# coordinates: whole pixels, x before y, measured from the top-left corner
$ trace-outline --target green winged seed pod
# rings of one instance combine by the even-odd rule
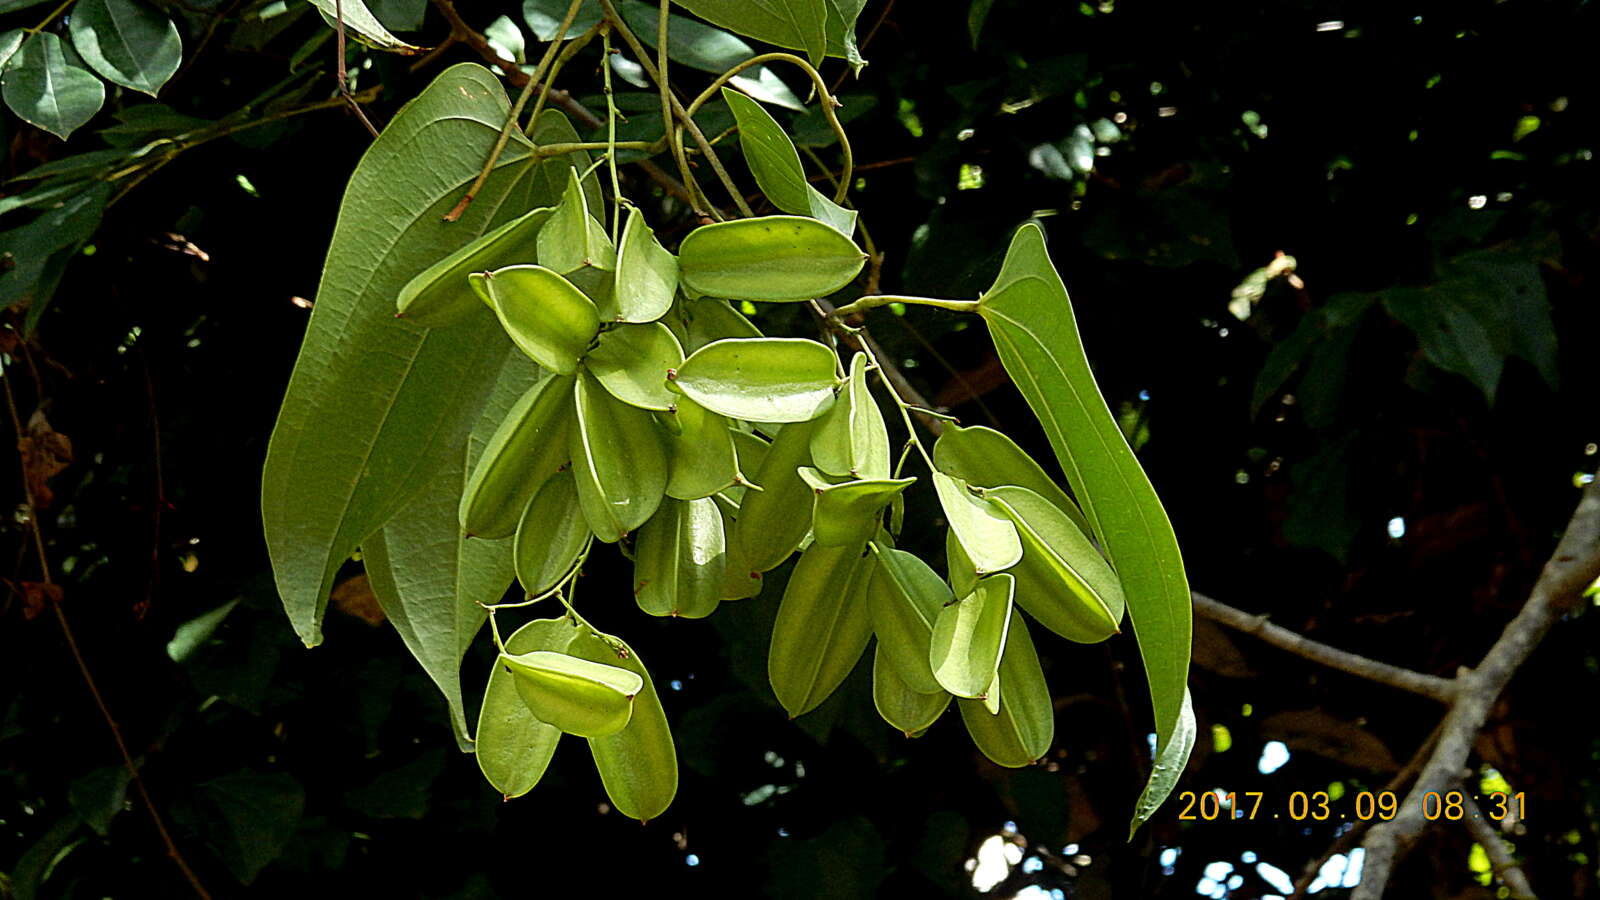
[[[873,692],[874,704],[880,715],[888,724],[904,733],[908,738],[920,736],[939,718],[951,702],[952,696],[941,689],[931,693],[916,692],[900,677],[899,668],[887,660],[885,648],[880,640],[875,649],[873,664]]]
[[[517,689],[514,675],[497,662],[492,666],[477,724],[475,754],[481,770],[489,783],[507,799],[521,796],[535,787],[545,771],[562,735],[561,730],[538,719],[523,701]],[[577,631],[570,619],[558,618],[531,621],[508,637],[505,643],[506,653],[516,655],[537,651],[565,652]]]
[[[957,703],[964,723],[974,743],[987,758],[1001,766],[1017,768],[1032,764],[1048,752],[1054,738],[1054,710],[1053,701],[1023,616],[1013,610],[998,677],[1004,682],[1004,694],[998,713],[991,713],[980,700],[960,699]]]
[[[783,423],[807,421],[823,414],[834,401],[834,390],[839,384],[834,353],[826,346],[815,341],[795,338],[720,339],[696,350],[668,378],[675,389],[714,412],[750,422]]]
[[[809,464],[810,423],[796,423],[784,427],[769,447],[759,466],[750,476],[765,490],[745,494],[730,538],[731,556],[754,573],[765,572],[779,565],[802,544],[811,526],[811,515],[814,503],[812,490],[798,474],[798,469]]]
[[[686,397],[678,396],[676,407],[670,415],[671,423],[667,430],[670,455],[669,478],[666,489],[667,496],[682,500],[705,498],[725,489],[748,483],[741,472],[734,431],[726,418],[708,410]]]
[[[598,344],[584,359],[584,364],[615,399],[639,408],[660,411],[670,410],[681,397],[667,387],[667,373],[682,365],[684,354],[678,340],[667,326],[657,322],[644,324],[622,324],[600,334]]]
[[[760,467],[771,442],[752,431],[745,431],[734,425],[730,428],[732,434],[737,462],[741,475],[741,482],[723,490],[734,502],[741,502],[747,488],[758,490],[763,488],[743,473],[757,471]]]
[[[572,642],[568,652],[583,658],[624,668],[640,677],[643,686],[634,700],[632,718],[622,730],[605,737],[591,738],[589,744],[596,767],[610,802],[622,814],[640,821],[648,821],[661,815],[674,799],[678,784],[677,760],[672,734],[651,677],[637,653],[620,639],[586,628]]]
[[[827,699],[854,667],[871,639],[872,622],[867,599],[870,579],[877,568],[862,546],[836,547],[813,545],[802,554],[787,583],[773,628],[768,663],[770,683],[779,702],[792,718],[810,711]]]
[[[1015,523],[1025,549],[1023,560],[1011,570],[1018,580],[1017,603],[1048,629],[1070,640],[1082,643],[1097,643],[1118,632],[1125,606],[1123,590],[1119,578],[1085,534],[1065,513],[1038,494],[1023,487],[1007,486],[984,491],[984,495]]]
[[[931,636],[929,663],[935,678],[943,688],[958,697],[983,699],[997,675],[1011,617],[1016,581],[1010,574],[1003,573],[980,580],[973,591],[957,602],[941,608],[935,620]]]
[[[726,301],[718,299],[688,300],[680,298],[666,319],[682,342],[686,353],[691,353],[712,342],[726,338],[751,338],[763,336],[759,329]]]
[[[513,535],[530,501],[546,481],[567,465],[570,458],[568,436],[574,422],[572,398],[574,377],[546,374],[516,402],[489,440],[467,480],[459,509],[460,526],[468,536],[495,539]]]
[[[883,510],[908,487],[917,480],[913,477],[891,480],[859,480],[831,483],[816,469],[802,466],[797,472],[814,494],[812,529],[815,543],[826,546],[860,546],[873,537],[882,525]]]
[[[962,479],[972,486],[986,488],[1014,485],[1032,490],[1059,508],[1088,535],[1090,528],[1080,508],[1046,473],[1043,468],[1004,433],[982,426],[961,426],[947,422],[933,449],[934,464],[940,470]]]
[[[869,605],[878,642],[878,655],[895,667],[898,679],[910,690],[923,695],[945,691],[931,669],[930,652],[933,629],[940,611],[956,602],[956,597],[942,578],[916,555],[874,542],[868,545],[880,568],[880,576],[874,581],[869,597]]]
[[[995,573],[1010,568],[1022,558],[1023,550],[1015,525],[995,508],[970,492],[965,481],[936,470],[932,476],[937,495],[950,528],[979,576]]]
[[[420,273],[402,288],[397,299],[397,316],[422,327],[443,327],[456,323],[484,306],[468,283],[468,275],[517,263],[536,262],[536,236],[553,211],[548,208],[538,208],[513,219],[448,255]]]
[[[756,596],[760,593],[763,583],[763,576],[746,561],[742,551],[735,542],[734,529],[740,508],[738,502],[731,499],[724,492],[713,495],[712,499],[717,505],[722,516],[726,538],[726,556],[723,581],[720,592],[721,600],[732,600],[745,599]]]
[[[630,209],[617,252],[614,284],[610,302],[602,311],[605,318],[623,322],[642,323],[655,321],[663,317],[671,306],[677,289],[678,267],[676,258],[658,242],[638,208]]]
[[[575,566],[593,537],[579,505],[575,482],[571,472],[561,471],[546,481],[528,505],[518,525],[513,546],[513,555],[517,577],[527,596],[537,596],[549,591]]]
[[[618,732],[627,726],[633,711],[633,700],[643,687],[642,678],[636,673],[621,667],[572,656],[567,653],[543,650],[514,655],[502,653],[499,658],[500,665],[512,674],[519,696],[537,718],[567,733],[585,737],[601,737]]]
[[[767,216],[729,221],[699,227],[684,238],[679,247],[679,275],[685,285],[703,295],[716,298],[776,301],[804,301],[829,295],[849,284],[863,268],[867,257],[846,235],[816,219],[797,216]]]
[[[811,451],[816,468],[830,475],[872,480],[890,478],[890,442],[884,419],[868,388],[865,355],[857,351],[851,360],[849,377],[834,406],[823,416],[813,437]]]
[[[616,250],[603,224],[596,220],[588,208],[583,188],[576,171],[572,169],[562,200],[554,209],[544,228],[540,230],[537,241],[538,258],[541,264],[561,274],[601,305],[609,307],[612,289],[612,274],[617,267]]]
[[[668,467],[665,444],[650,413],[614,400],[587,371],[580,371],[574,383],[575,424],[570,433],[570,451],[580,506],[592,532],[603,542],[614,543],[647,521],[657,509],[664,495]]]
[[[979,577],[972,562],[967,556],[954,530],[946,529],[945,541],[949,584],[956,596],[964,596],[972,592],[976,585]]]
[[[538,364],[560,374],[571,374],[599,331],[599,317],[594,303],[567,279],[549,268],[535,265],[519,265],[471,275],[469,281],[474,290],[487,299],[513,343]]]
[[[726,549],[723,517],[714,499],[702,498],[691,500],[667,500],[653,517],[640,528],[635,551],[634,595],[640,608],[651,615],[702,618],[712,613],[720,602],[726,569]]]

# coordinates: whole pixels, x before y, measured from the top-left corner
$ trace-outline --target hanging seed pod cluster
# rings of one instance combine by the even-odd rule
[[[1025,766],[1041,759],[1054,741],[1055,711],[1033,639],[1045,630],[1082,645],[1136,632],[1151,685],[1162,765],[1140,802],[1135,827],[1169,792],[1194,737],[1184,684],[1189,652],[1189,596],[1168,520],[1094,385],[1060,278],[1036,224],[1019,230],[993,287],[977,300],[863,296],[840,313],[865,311],[898,300],[976,313],[986,321],[1006,369],[1044,425],[1072,493],[999,430],[948,423],[934,441],[914,427],[911,406],[884,377],[871,343],[831,318],[837,341],[765,334],[729,301],[805,303],[847,291],[858,281],[868,257],[853,239],[857,215],[808,185],[797,152],[760,103],[725,89],[744,153],[762,192],[786,215],[745,216],[690,229],[672,252],[625,197],[604,197],[583,149],[544,154],[540,144],[577,147],[569,125],[555,112],[539,117],[540,128],[509,144],[472,210],[494,201],[476,224],[477,239],[461,241],[426,217],[451,201],[446,190],[395,230],[378,267],[406,277],[369,278],[330,314],[321,298],[275,435],[263,499],[280,590],[308,645],[318,639],[325,586],[357,545],[391,620],[452,703],[463,748],[474,750],[486,779],[509,799],[534,789],[565,734],[587,742],[607,793],[618,811],[643,820],[659,816],[671,803],[679,780],[668,716],[644,662],[622,637],[633,614],[699,619],[741,599],[778,604],[767,659],[772,694],[792,718],[825,702],[872,647],[872,698],[887,726],[914,737],[930,728],[954,702],[974,745],[1003,766]],[[486,70],[457,66],[396,118],[362,167],[395,164],[401,143],[460,136],[452,91],[480,104],[474,115],[486,126],[504,122],[506,102]],[[301,485],[284,484],[316,454],[306,435],[332,426],[325,392],[358,383],[395,384],[359,454],[331,454],[322,462],[347,474],[332,512]],[[552,614],[504,635],[491,627],[496,653],[474,729],[468,732],[459,663],[487,615],[536,604]],[[407,363],[402,375],[327,358],[319,330],[355,322],[391,342],[387,353]],[[622,544],[633,567],[633,597],[578,596],[577,581],[586,564],[622,561]],[[904,529],[943,530],[945,559],[926,560],[896,546]],[[930,491],[941,513],[932,521],[904,522],[906,491]],[[449,548],[447,571],[427,572],[407,552],[422,541]],[[325,278],[344,278],[340,244],[368,237],[342,219]],[[346,199],[347,214],[375,203],[359,170]],[[763,594],[763,574],[792,564],[780,598]],[[511,600],[501,598],[513,574],[521,588]]]

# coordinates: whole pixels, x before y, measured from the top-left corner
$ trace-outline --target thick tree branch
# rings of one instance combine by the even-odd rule
[[[1326,645],[1269,622],[1267,615],[1251,615],[1199,593],[1193,593],[1194,610],[1204,617],[1253,636],[1282,649],[1337,670],[1446,703],[1453,702],[1458,687],[1454,680],[1417,672],[1374,660]]]
[[[1428,823],[1423,813],[1422,798],[1429,791],[1444,793],[1461,778],[1476,735],[1488,717],[1491,706],[1533,650],[1586,587],[1600,577],[1600,483],[1589,484],[1556,549],[1544,567],[1522,610],[1507,626],[1476,669],[1459,674],[1457,696],[1445,718],[1438,744],[1395,819],[1372,828],[1363,844],[1366,852],[1361,882],[1352,894],[1353,900],[1380,900],[1395,863],[1415,842]]]
[[[1525,874],[1517,864],[1507,847],[1502,836],[1490,823],[1469,793],[1463,789],[1464,821],[1474,840],[1484,848],[1489,858],[1493,874],[1510,892],[1510,900],[1538,900]]]

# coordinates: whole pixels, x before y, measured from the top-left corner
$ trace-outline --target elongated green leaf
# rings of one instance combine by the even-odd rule
[[[347,32],[374,49],[405,54],[416,53],[419,48],[404,42],[390,33],[368,8],[364,0],[336,0],[324,0],[310,0],[331,27],[335,21],[336,13],[342,16],[342,21]]]
[[[560,730],[537,719],[520,697],[512,674],[497,663],[492,666],[478,720],[476,754],[479,767],[491,785],[509,799],[527,794],[541,779],[562,736]],[[508,653],[517,654],[539,651],[565,652],[579,631],[569,619],[532,620],[507,638],[504,646]]]
[[[594,303],[567,279],[551,269],[536,265],[518,265],[470,276],[469,283],[487,301],[514,344],[538,364],[560,374],[572,374],[599,330],[599,315]]]
[[[3,75],[3,97],[7,106],[21,119],[64,139],[94,116],[103,105],[105,92],[104,84],[82,65],[82,60],[54,33],[42,32],[25,40],[6,66]]]
[[[513,545],[513,554],[516,575],[528,597],[541,595],[553,588],[577,563],[593,538],[581,510],[574,479],[570,473],[563,471],[548,479],[534,496],[520,519]]]
[[[575,420],[571,399],[573,376],[546,375],[522,396],[501,421],[471,473],[459,504],[459,524],[466,535],[492,539],[513,535],[524,510],[542,485],[569,462],[568,436]]]
[[[677,760],[672,735],[653,681],[638,654],[622,640],[586,628],[569,649],[575,655],[625,668],[641,677],[644,686],[635,698],[633,715],[626,729],[610,736],[590,739],[589,744],[595,764],[611,804],[622,814],[641,821],[648,821],[661,815],[670,805],[676,793],[678,782]]]
[[[809,463],[809,447],[812,424],[797,423],[784,426],[751,476],[765,490],[745,493],[730,540],[733,550],[730,561],[737,559],[753,573],[765,572],[779,565],[801,544],[810,528],[813,503],[812,490],[797,473],[798,468]]]
[[[1054,710],[1053,701],[1023,616],[1014,609],[998,676],[1004,687],[998,712],[991,712],[981,700],[958,699],[957,703],[964,723],[976,746],[990,760],[1002,766],[1016,768],[1033,764],[1048,752],[1054,738]]]
[[[676,0],[680,5],[708,21],[747,37],[784,47],[804,51],[814,66],[826,55],[845,56],[846,50],[842,35],[830,35],[827,20],[827,0]]]
[[[601,334],[598,345],[585,359],[585,365],[613,397],[625,403],[644,409],[667,411],[683,398],[668,388],[667,374],[684,363],[684,355],[679,342],[668,327],[658,322],[646,324],[619,325]]]
[[[995,285],[981,298],[979,310],[988,325],[1003,365],[1039,419],[1095,533],[1121,577],[1128,610],[1149,680],[1159,745],[1172,743],[1185,692],[1191,645],[1192,613],[1181,553],[1166,513],[1097,387],[1087,362],[1064,284],[1050,262],[1041,229],[1030,223],[1017,232]]]
[[[1045,472],[1042,467],[1005,434],[983,426],[962,426],[947,422],[933,449],[934,464],[941,470],[962,479],[974,487],[991,488],[1009,485],[1024,487],[1038,494],[1059,508],[1087,534],[1092,532],[1080,508]]]
[[[1012,570],[1018,578],[1017,602],[1036,619],[1056,633],[1076,642],[1095,643],[1118,633],[1124,610],[1124,596],[1120,580],[1086,536],[1062,511],[1037,494],[1023,487],[1007,486],[984,491],[985,497],[998,506],[1016,525],[1024,547],[1024,559]]]
[[[1009,568],[1022,558],[1023,550],[1015,525],[990,504],[972,495],[965,482],[936,470],[932,476],[937,495],[951,531],[960,544],[976,575],[982,576]]]
[[[471,751],[473,742],[467,730],[460,678],[461,661],[487,615],[481,604],[498,602],[512,580],[511,546],[508,541],[469,540],[458,526],[458,505],[470,472],[503,417],[538,376],[535,367],[514,354],[509,354],[477,424],[423,491],[395,517],[362,543],[362,556],[371,587],[387,617],[413,655],[445,696],[462,751]]]
[[[1130,841],[1141,825],[1159,808],[1175,787],[1187,764],[1196,738],[1197,729],[1190,695],[1186,688],[1184,692],[1176,726],[1168,743],[1159,746],[1159,753],[1153,765],[1150,778],[1138,801],[1129,832]]]
[[[979,580],[974,590],[957,602],[943,607],[938,612],[931,635],[929,663],[936,680],[946,690],[958,697],[983,699],[997,677],[1014,599],[1015,579],[1009,574],[1002,573]]]
[[[877,567],[861,546],[835,547],[813,545],[802,554],[790,577],[774,623],[768,661],[769,679],[779,702],[792,718],[810,711],[827,699],[854,667],[871,638],[872,622],[867,600],[868,585]]]
[[[670,500],[640,529],[636,552],[634,594],[640,608],[651,615],[702,618],[712,613],[720,602],[726,567],[726,542],[723,518],[714,500],[703,498],[692,500]]]
[[[68,28],[74,46],[88,64],[108,81],[153,96],[176,71],[182,60],[182,44],[177,28],[169,18],[150,6],[130,0],[79,0],[73,6]]]
[[[678,397],[671,418],[667,440],[670,450],[670,474],[666,490],[667,496],[682,500],[691,500],[706,497],[745,481],[735,443],[735,434],[726,418],[710,411],[685,397]]]
[[[658,242],[636,206],[631,209],[617,249],[615,281],[610,309],[602,311],[616,321],[640,323],[654,321],[664,316],[672,304],[677,287],[678,271],[676,258]]]
[[[320,642],[320,622],[333,575],[354,547],[395,514],[422,488],[475,420],[506,343],[488,310],[456,328],[426,332],[395,320],[393,302],[400,288],[424,268],[496,225],[555,198],[540,195],[531,176],[539,167],[527,141],[514,134],[488,182],[461,220],[451,225],[440,221],[477,174],[510,110],[497,78],[478,65],[458,65],[446,71],[398,113],[360,162],[346,192],[306,336],[269,446],[262,488],[264,526],[278,587],[297,632],[309,646]],[[418,185],[416,190],[394,190],[396,184]]]
[[[911,690],[925,694],[944,692],[930,665],[930,651],[934,625],[942,609],[958,601],[944,580],[916,555],[872,542],[869,546],[881,569],[881,577],[873,583],[869,599],[880,657],[886,657],[897,670],[899,679]]]
[[[798,152],[779,124],[760,104],[738,92],[725,88],[721,93],[736,117],[740,135],[740,146],[746,161],[761,190],[778,209],[798,215],[810,216],[826,223],[846,235],[854,234],[857,215],[855,211],[842,208],[820,192],[807,180]]]
[[[396,300],[397,315],[421,327],[446,327],[467,318],[482,305],[482,300],[469,285],[468,278],[471,274],[518,264],[536,263],[536,235],[553,212],[546,207],[525,213],[464,246],[425,269],[403,287]]]
[[[803,466],[798,473],[815,494],[812,518],[813,535],[817,544],[832,546],[862,545],[873,537],[881,526],[883,510],[908,487],[917,480],[913,477],[900,479],[856,480],[832,484],[815,469]]]
[[[679,248],[679,273],[684,285],[708,297],[776,301],[805,301],[831,294],[849,284],[863,268],[867,256],[843,233],[816,219],[797,216],[770,216],[742,219],[702,226],[685,237]]]
[[[808,421],[817,417],[832,404],[838,383],[833,352],[819,342],[795,338],[721,339],[696,350],[669,378],[677,390],[713,412],[751,422],[778,423]]]
[[[613,399],[587,371],[580,371],[575,386],[576,424],[571,433],[571,455],[581,509],[592,530],[601,541],[613,544],[648,520],[663,500],[668,466],[665,448],[657,426],[648,413]]]
[[[812,455],[818,469],[832,475],[871,479],[887,479],[890,475],[890,448],[888,434],[881,411],[872,397],[867,384],[865,355],[859,352],[852,356],[848,381],[837,402],[822,418],[812,440]]]
[[[875,708],[887,723],[905,733],[907,737],[918,736],[933,724],[949,706],[952,696],[943,690],[927,693],[915,691],[901,678],[900,671],[888,658],[881,640],[876,646],[873,663],[873,695]]]

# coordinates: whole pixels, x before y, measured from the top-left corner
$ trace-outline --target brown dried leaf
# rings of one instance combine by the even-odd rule
[[[59,604],[63,598],[63,592],[59,585],[36,582],[23,582],[24,608],[23,612],[25,620],[31,620],[44,611],[47,601],[54,604]]]
[[[1245,661],[1237,646],[1223,631],[1221,627],[1207,620],[1197,617],[1194,623],[1193,642],[1193,660],[1195,664],[1208,671],[1226,678],[1255,678],[1257,674]]]
[[[1340,719],[1319,709],[1282,712],[1268,717],[1261,722],[1262,737],[1280,740],[1293,750],[1311,752],[1351,766],[1376,772],[1394,772],[1400,767],[1385,744],[1358,724]]]
[[[64,435],[54,431],[40,409],[35,411],[29,419],[26,433],[18,438],[18,449],[24,470],[29,493],[35,509],[46,509],[52,503],[54,495],[47,483],[49,479],[67,467],[73,461],[71,441]]]
[[[339,612],[360,620],[373,627],[381,625],[386,621],[386,617],[369,583],[367,575],[363,573],[349,578],[335,586],[330,596],[332,606]]]

